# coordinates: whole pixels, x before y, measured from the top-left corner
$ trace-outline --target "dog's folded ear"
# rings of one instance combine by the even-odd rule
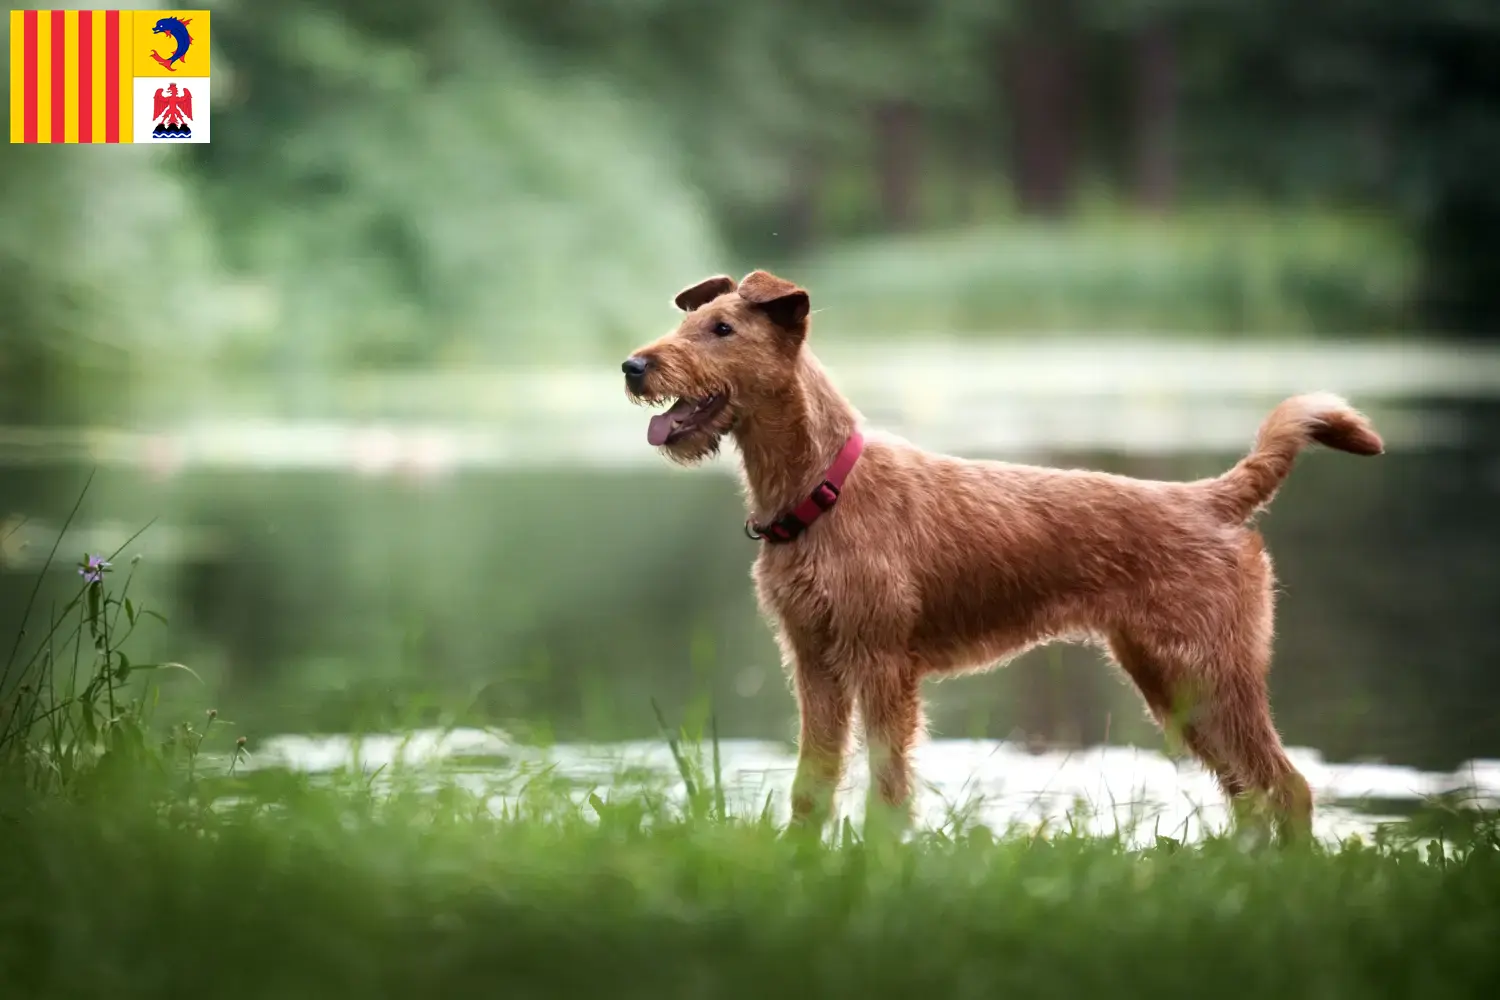
[[[735,290],[736,284],[732,278],[722,275],[706,279],[678,293],[674,300],[675,305],[684,312],[691,312],[724,294]]]
[[[741,299],[765,312],[777,325],[790,331],[803,332],[810,307],[808,292],[793,283],[764,271],[757,270],[750,273],[739,283],[738,292]]]

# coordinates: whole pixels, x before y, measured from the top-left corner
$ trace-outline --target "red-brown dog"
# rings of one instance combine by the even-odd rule
[[[923,727],[921,679],[983,667],[1055,638],[1100,641],[1134,681],[1157,722],[1171,727],[1214,774],[1227,795],[1268,804],[1284,835],[1310,831],[1311,789],[1286,757],[1269,711],[1267,684],[1273,617],[1272,568],[1261,536],[1246,524],[1273,496],[1309,442],[1360,455],[1380,455],[1383,442],[1364,417],[1335,395],[1313,394],[1286,399],[1265,419],[1251,454],[1218,478],[1181,484],[936,455],[889,436],[863,436],[860,416],[832,383],[808,348],[809,293],[784,279],[756,270],[739,283],[721,275],[683,290],[674,302],[686,314],[677,330],[635,352],[622,366],[632,400],[675,403],[650,419],[647,440],[676,462],[691,464],[715,454],[726,434],[739,446],[750,517],[745,530],[761,542],[753,573],[761,608],[773,618],[801,709],[799,759],[792,800],[794,823],[819,827],[831,810],[857,708],[863,724],[873,776],[871,803],[907,816],[913,787],[908,754]]]

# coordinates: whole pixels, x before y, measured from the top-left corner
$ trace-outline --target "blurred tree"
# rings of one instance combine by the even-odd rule
[[[1424,255],[1423,308],[1428,321],[1437,329],[1494,338],[1500,336],[1500,135],[1500,5],[1482,0],[1444,0],[1398,7],[1407,15],[1372,18],[1373,50],[1384,68],[1398,163],[1400,203],[1420,233]]]
[[[154,156],[129,158],[119,150],[101,150],[99,158],[61,157],[47,147],[16,146],[0,169],[0,301],[8,321],[0,348],[0,422],[75,422],[87,418],[116,418],[127,412],[133,367],[152,352],[169,348],[190,353],[195,343],[212,334],[215,325],[201,312],[205,271],[191,259],[197,233],[187,209],[183,183],[168,168],[169,157]]]
[[[1500,330],[1500,255],[1495,252],[1500,219],[1500,75],[1500,6],[1486,0],[1334,0],[1311,7],[1289,0],[1227,5],[1203,1],[1181,9],[1191,42],[1192,117],[1183,127],[1193,134],[1198,156],[1192,168],[1201,189],[1239,186],[1270,198],[1349,203],[1397,211],[1417,235],[1423,251],[1423,303],[1425,320],[1433,329],[1491,336]]]
[[[1134,198],[1139,205],[1158,212],[1168,210],[1175,200],[1177,163],[1176,134],[1178,72],[1175,37],[1165,18],[1157,17],[1147,21],[1136,30],[1133,42],[1133,70]]]
[[[24,334],[3,363],[29,387],[42,352],[157,348],[185,368],[208,353],[305,377],[341,367],[615,350],[661,319],[659,288],[727,263],[719,233],[740,260],[788,254],[849,235],[967,224],[1011,206],[1052,216],[1068,212],[1081,185],[1153,210],[1237,198],[1399,209],[1424,241],[1428,314],[1439,328],[1479,330],[1496,327],[1496,147],[1496,5],[1479,0],[1334,0],[1311,9],[1288,0],[1001,0],[773,0],[754,6],[719,0],[600,0],[583,11],[538,0],[437,0],[421,8],[388,0],[270,0],[222,7],[216,113],[224,123],[214,144],[162,159],[74,158],[55,176],[22,177],[39,162],[20,152],[7,179],[33,206],[80,192],[112,203],[105,211],[10,225],[23,239],[8,275],[16,315],[56,316],[58,287],[83,306],[103,280],[113,298],[110,315],[150,316],[149,273],[179,276],[173,322],[147,322],[87,346],[90,334]],[[114,235],[147,225],[150,239],[78,244],[79,219]],[[118,278],[85,274],[84,266],[120,268]]]
[[[968,127],[964,145],[982,144],[994,125],[986,43],[1010,5],[976,0],[888,0],[859,4],[836,0],[748,5],[719,0],[608,0],[590,6],[589,15],[538,0],[492,3],[501,21],[531,45],[575,72],[598,72],[658,110],[694,184],[706,192],[726,233],[748,254],[787,249],[784,228],[799,242],[810,232],[847,233],[872,221],[895,229],[920,221],[920,169],[935,144],[930,119],[960,111]],[[829,189],[856,174],[867,193],[853,214],[829,208]],[[936,150],[945,159],[955,145]]]
[[[655,125],[595,74],[564,73],[518,44],[478,5],[456,2],[430,7],[419,16],[390,5],[331,7],[279,0],[222,15],[221,52],[232,69],[215,142],[196,151],[233,267],[270,278],[281,301],[276,330],[241,344],[241,360],[303,379],[349,366],[500,360],[524,351],[531,359],[623,349],[663,320],[661,288],[718,264],[720,254],[702,202],[681,182]]]
[[[1456,281],[1471,289],[1495,288],[1464,227],[1487,217],[1484,155],[1486,15],[1478,0],[1376,5],[1367,0],[1335,0],[1310,11],[1288,0],[1228,4],[1215,0],[877,0],[777,0],[754,6],[715,0],[600,0],[586,12],[536,0],[447,0],[419,9],[391,2],[279,0],[236,10],[226,52],[236,70],[233,138],[203,153],[232,229],[247,195],[267,210],[236,238],[236,261],[279,271],[278,286],[303,288],[281,312],[312,327],[359,329],[358,341],[333,349],[326,335],[286,335],[281,363],[304,371],[318,350],[371,362],[492,353],[545,323],[560,347],[626,337],[604,332],[632,311],[613,296],[608,309],[585,311],[553,262],[567,257],[600,274],[618,271],[622,297],[644,281],[614,262],[654,260],[675,277],[717,251],[708,228],[689,234],[702,213],[743,258],[797,253],[817,240],[975,221],[998,203],[983,191],[1011,189],[1013,206],[1050,217],[1067,212],[1085,181],[1150,210],[1246,195],[1259,199],[1378,206],[1398,203],[1426,237],[1431,315],[1460,311]],[[334,323],[332,302],[363,302]]]
[[[1004,37],[1001,49],[1001,84],[1010,101],[1013,125],[1009,143],[1017,205],[1023,212],[1051,216],[1063,215],[1072,205],[1077,174],[1078,133],[1081,104],[1077,12],[1071,0],[1024,0],[1020,16]]]

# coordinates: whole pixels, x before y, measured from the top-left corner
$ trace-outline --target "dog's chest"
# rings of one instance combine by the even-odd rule
[[[851,557],[849,551],[836,545],[798,544],[782,547],[764,547],[752,570],[762,610],[787,625],[837,635],[849,641],[857,641],[858,634],[872,627],[896,627],[910,619],[909,602],[904,600],[899,575],[867,558]]]
[[[797,545],[781,547],[765,546],[751,569],[762,610],[788,624],[809,625],[826,624],[832,616],[835,600],[832,568],[825,562],[820,562],[813,553]]]

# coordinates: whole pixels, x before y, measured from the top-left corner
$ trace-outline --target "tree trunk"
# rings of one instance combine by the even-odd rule
[[[920,111],[912,103],[889,101],[878,105],[874,112],[875,141],[882,213],[888,229],[907,230],[916,225],[918,212],[919,152],[921,125]]]
[[[1011,112],[1012,139],[1011,144],[1012,182],[1019,208],[1027,214],[1062,216],[1072,205],[1076,151],[1078,82],[1071,5],[1065,0],[1032,0],[1025,5],[1019,25],[1001,42],[1002,79]]]
[[[791,159],[786,195],[780,211],[780,221],[776,231],[780,251],[787,254],[798,254],[807,250],[817,238],[817,211],[824,173],[822,156],[810,149],[804,149]]]
[[[1169,27],[1159,19],[1145,26],[1134,40],[1134,184],[1136,201],[1144,208],[1160,212],[1170,208],[1176,197],[1176,130],[1178,71],[1174,41]]]

